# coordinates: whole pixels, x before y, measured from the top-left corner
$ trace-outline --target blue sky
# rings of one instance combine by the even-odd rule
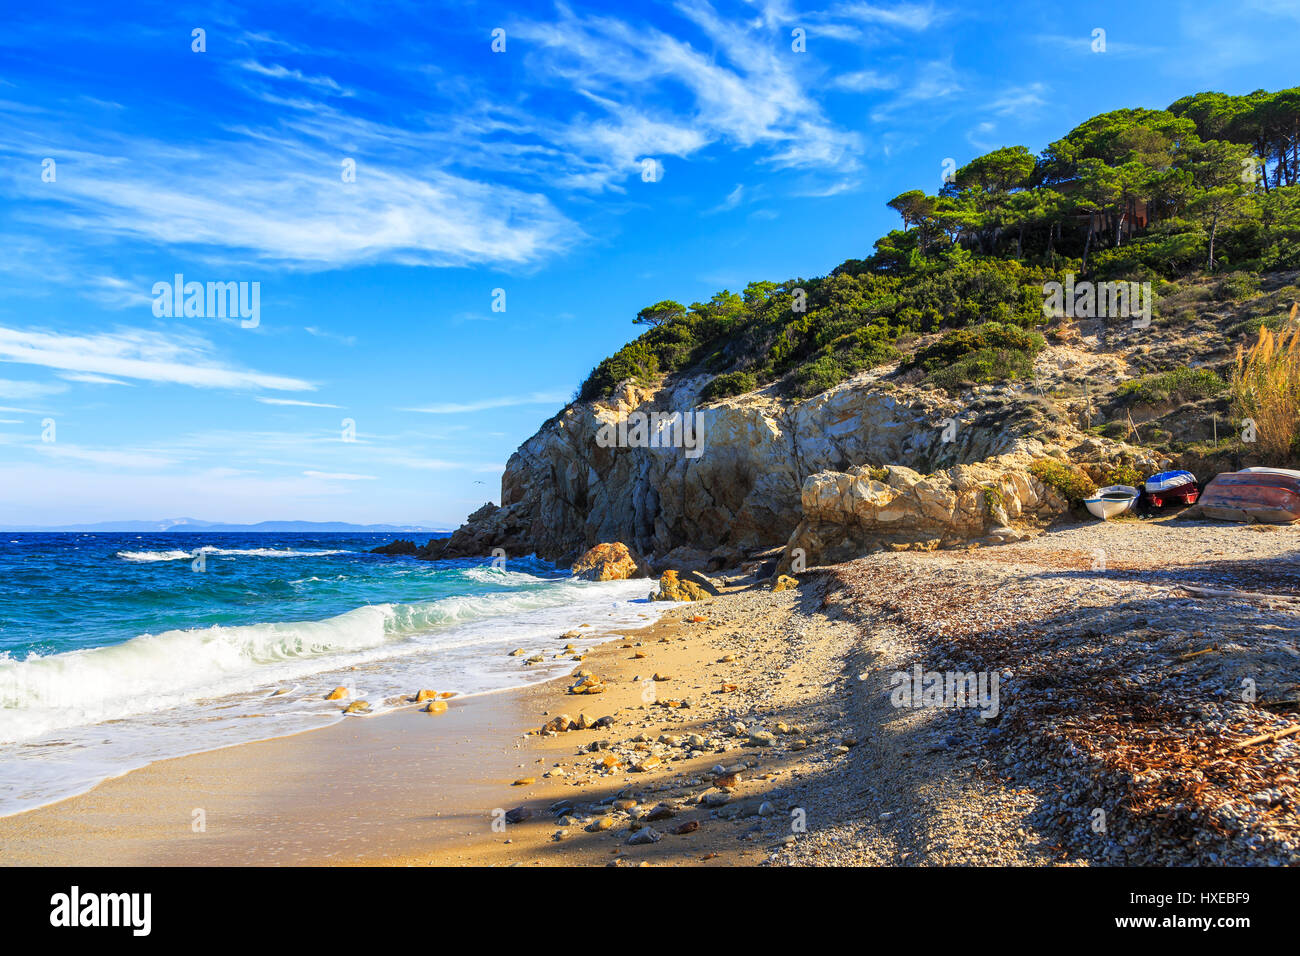
[[[219,522],[279,519],[455,524],[485,500],[498,500],[501,470],[512,451],[565,402],[596,362],[636,335],[635,311],[665,297],[690,303],[755,280],[824,274],[898,223],[883,203],[906,188],[937,189],[945,158],[960,164],[993,147],[1021,143],[1036,151],[1091,114],[1126,106],[1162,107],[1187,92],[1294,87],[1300,4],[1270,0],[1211,3],[1027,3],[715,2],[615,4],[387,3],[178,4],[123,2],[9,8],[0,51],[0,524],[47,524],[186,515]],[[153,287],[179,272],[189,281],[259,282],[260,321],[249,329],[237,318],[155,316]],[[1106,52],[1092,51],[1094,29],[1105,29]],[[505,52],[491,50],[493,30],[505,30]],[[493,311],[493,289],[505,289],[505,311]],[[794,29],[804,30],[805,52],[792,50]],[[204,29],[205,51],[192,50],[194,29]],[[647,159],[662,175],[644,181]]]

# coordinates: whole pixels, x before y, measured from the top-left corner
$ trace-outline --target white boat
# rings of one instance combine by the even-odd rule
[[[1141,492],[1130,486],[1117,485],[1099,489],[1093,498],[1084,499],[1084,502],[1090,513],[1099,518],[1105,520],[1133,509],[1137,502]]]

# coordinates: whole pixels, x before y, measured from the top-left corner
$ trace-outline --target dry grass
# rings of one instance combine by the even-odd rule
[[[1239,347],[1231,384],[1235,406],[1241,416],[1254,421],[1259,451],[1268,458],[1282,464],[1295,457],[1300,430],[1300,325],[1296,322],[1300,305],[1292,305],[1289,326],[1275,333],[1267,328],[1260,328],[1258,341],[1247,352]]]

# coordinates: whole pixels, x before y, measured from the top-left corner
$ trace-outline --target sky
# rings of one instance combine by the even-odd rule
[[[1018,143],[1036,152],[1093,114],[1124,107],[1162,108],[1186,93],[1295,87],[1300,2],[1070,3],[703,2],[410,4],[401,2],[151,3],[125,1],[9,6],[0,35],[0,525],[45,525],[187,516],[210,521],[310,520],[454,526],[485,501],[499,501],[501,473],[512,451],[567,402],[594,365],[642,331],[630,323],[640,308],[666,298],[690,304],[756,280],[822,276],[900,223],[884,203],[906,189],[938,190],[945,165]],[[246,316],[208,308],[206,283],[244,283]],[[167,308],[176,274],[204,286],[189,311]]]

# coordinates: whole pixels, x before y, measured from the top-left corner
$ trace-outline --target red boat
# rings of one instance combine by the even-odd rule
[[[1188,513],[1221,520],[1278,523],[1289,523],[1300,521],[1300,471],[1266,468],[1249,468],[1242,471],[1219,474],[1205,486],[1197,503]]]
[[[1144,481],[1144,488],[1148,503],[1159,510],[1167,504],[1190,505],[1195,503],[1200,493],[1193,473],[1183,470],[1156,473]]]

